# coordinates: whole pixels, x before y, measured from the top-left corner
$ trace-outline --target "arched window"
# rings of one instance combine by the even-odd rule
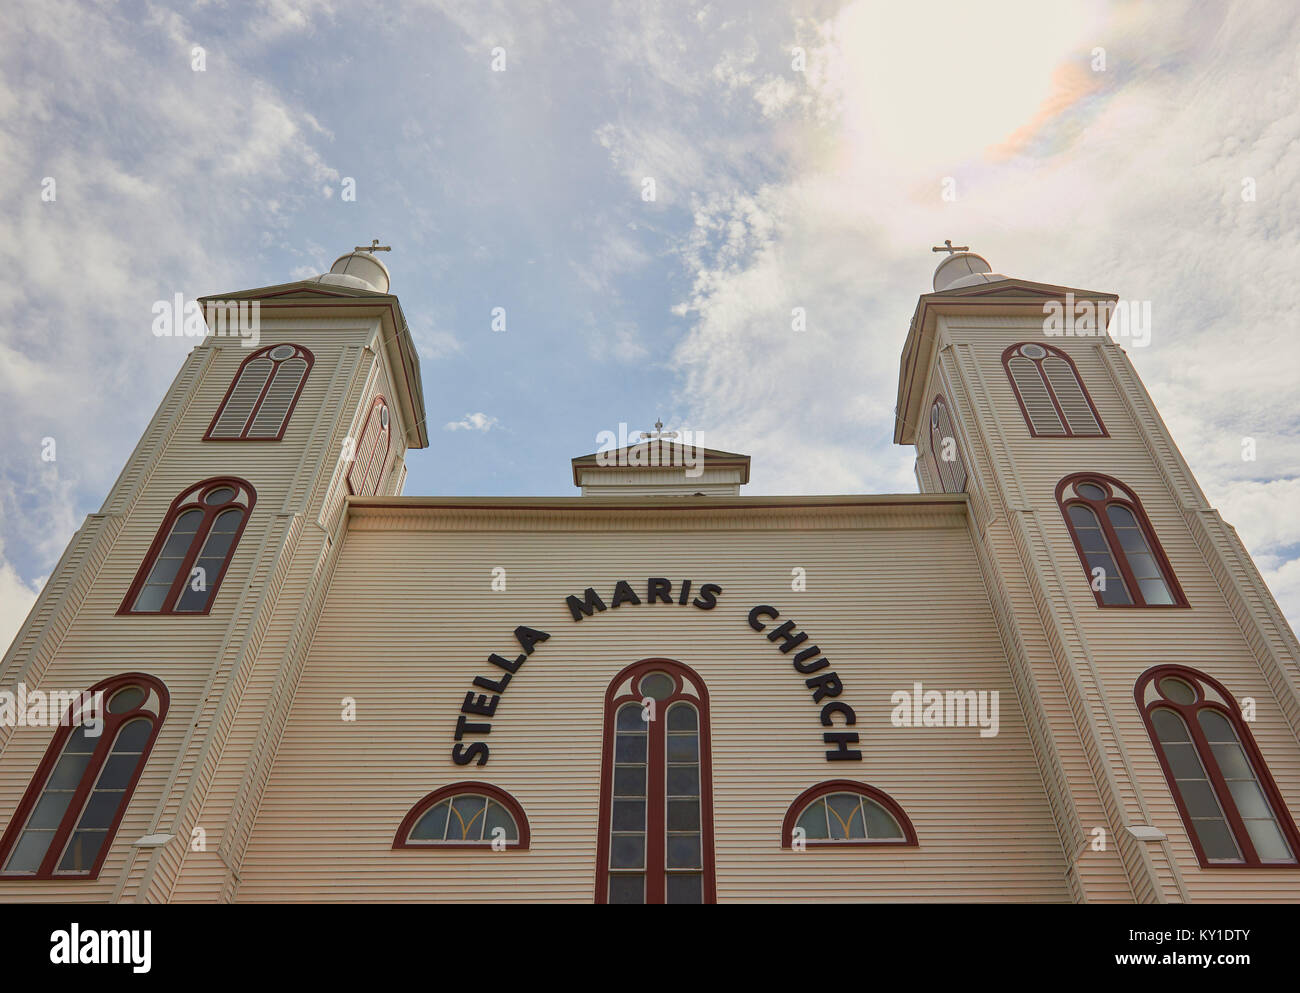
[[[1135,687],[1136,700],[1185,828],[1202,867],[1295,865],[1300,851],[1300,835],[1231,694],[1219,682],[1195,670],[1179,665],[1159,665],[1143,673]]]
[[[1060,349],[1035,343],[1018,343],[1003,351],[1002,360],[1032,436],[1079,436],[1102,437],[1108,436],[1099,415],[1071,359]]]
[[[937,396],[932,406],[930,416],[930,429],[931,449],[943,491],[951,493],[963,492],[966,487],[967,475],[947,405],[942,396]]]
[[[374,401],[354,450],[354,455],[347,477],[349,492],[355,495],[374,495],[387,458],[390,434],[390,417],[386,400],[380,395]]]
[[[606,695],[595,901],[599,903],[712,903],[716,901],[708,694],[703,683],[691,669],[674,660],[646,659],[622,670],[612,681]]]
[[[782,824],[781,845],[786,848],[792,847],[799,831],[798,840],[808,847],[892,846],[916,847],[918,843],[914,828],[902,808],[887,794],[869,785],[847,780],[834,780],[818,784],[803,792],[790,806]]]
[[[490,784],[466,781],[445,786],[427,795],[410,810],[401,823],[394,838],[393,848],[492,848],[494,844],[505,849],[525,849],[529,848],[530,834],[527,819],[521,806],[511,795]]]
[[[250,483],[236,477],[215,477],[196,484],[174,500],[117,614],[208,614],[257,497]]]
[[[128,673],[98,683],[66,707],[59,728],[0,841],[0,877],[45,878],[97,878],[168,709],[168,692],[160,681],[140,673]]]
[[[1109,607],[1189,606],[1136,495],[1119,481],[1098,473],[1079,473],[1067,477],[1058,484],[1056,496],[1098,605]]]
[[[300,396],[314,358],[311,352],[299,345],[287,343],[269,346],[251,354],[241,365],[204,436],[204,440],[278,440],[282,438],[291,414]]]

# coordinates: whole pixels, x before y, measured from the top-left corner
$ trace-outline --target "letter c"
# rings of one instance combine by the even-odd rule
[[[840,713],[845,717],[845,726],[856,726],[856,715],[852,708],[842,702],[832,701],[824,706],[821,711],[820,718],[822,725],[828,727],[833,726],[831,714]]]

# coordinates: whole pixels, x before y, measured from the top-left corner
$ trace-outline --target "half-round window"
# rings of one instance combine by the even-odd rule
[[[902,808],[888,795],[866,784],[843,780],[820,783],[804,792],[791,804],[782,828],[782,846],[788,848],[796,846],[879,845],[916,846],[918,842],[914,828]]]
[[[410,810],[399,827],[393,843],[393,848],[420,848],[424,847],[526,849],[529,842],[529,831],[526,816],[517,801],[507,793],[486,783],[464,782],[444,787],[426,796]]]

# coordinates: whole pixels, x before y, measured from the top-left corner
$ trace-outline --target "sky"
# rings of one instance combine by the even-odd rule
[[[0,644],[11,639],[77,527],[100,506],[193,342],[152,335],[153,302],[275,284],[325,271],[338,255],[378,237],[421,356],[431,448],[410,454],[407,495],[575,495],[568,459],[595,450],[601,431],[686,428],[705,445],[753,456],[751,494],[915,492],[911,450],[891,444],[898,358],[917,296],[929,290],[937,243],[971,244],[1000,272],[1152,302],[1151,342],[1127,351],[1210,501],[1239,532],[1294,628],[1300,615],[1300,7],[1269,0],[1242,2],[762,2],[447,0],[384,4],[310,0],[183,3],[8,0],[0,7],[0,290],[0,622]],[[793,309],[806,314],[807,331],[791,334]],[[506,331],[491,330],[493,309],[505,308]]]

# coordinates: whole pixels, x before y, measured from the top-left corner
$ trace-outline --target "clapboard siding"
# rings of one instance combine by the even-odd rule
[[[995,609],[1016,618],[1009,626],[1023,641],[1038,626],[1055,660],[1081,742],[1076,754],[1069,735],[1056,736],[1063,766],[1076,768],[1081,755],[1104,801],[1107,823],[1122,852],[1137,900],[1296,899],[1300,894],[1298,870],[1202,870],[1198,866],[1133,699],[1133,687],[1140,674],[1153,665],[1175,661],[1195,667],[1222,681],[1237,698],[1254,697],[1259,709],[1252,731],[1292,812],[1300,808],[1300,698],[1297,693],[1295,641],[1249,559],[1207,503],[1122,349],[1108,338],[1060,337],[1049,342],[1071,356],[1107,427],[1109,438],[1032,438],[1001,363],[1002,350],[1018,341],[1042,339],[1041,321],[1031,318],[942,318],[928,390],[946,389],[963,427],[979,481],[971,486],[989,499],[971,501],[975,527],[994,526],[1005,515],[1016,541],[1000,550],[994,570],[1013,588],[1019,571],[1028,570],[1035,601],[990,593]],[[1138,495],[1192,609],[1106,609],[1097,607],[1054,494],[1062,477],[1089,469],[1120,479]],[[1121,830],[1124,824],[1151,824],[1169,833],[1167,844],[1136,843]],[[1082,784],[1076,781],[1072,791],[1077,802]]]
[[[860,508],[849,514],[792,511],[745,508],[709,512],[697,530],[679,522],[692,513],[663,511],[614,530],[618,509],[590,512],[371,508],[358,503],[243,866],[238,900],[591,900],[593,894],[603,697],[613,674],[641,658],[665,655],[691,665],[705,681],[711,698],[718,891],[720,900],[1068,900],[1063,859],[963,518],[941,502],[926,526],[893,519],[893,509]],[[780,851],[780,825],[791,800],[816,781],[847,776],[884,789],[909,812],[922,842],[918,850]],[[485,779],[513,793],[533,827],[530,852],[390,851],[394,830],[410,806],[436,787],[464,779]],[[866,756],[862,763],[825,762],[817,705],[784,654],[745,623],[750,606],[772,603],[822,647],[845,684],[844,700],[856,708]],[[452,731],[460,704],[490,652],[515,655],[511,631],[521,623],[550,632],[504,693],[489,736],[493,756],[485,767],[458,767],[451,760]],[[985,740],[972,728],[893,728],[890,695],[918,680],[933,688],[999,690],[1002,733]],[[714,611],[664,604],[621,607],[574,624],[563,598],[592,584],[605,599],[621,577],[644,593],[650,575],[723,586]],[[491,593],[491,569],[506,568],[508,591]],[[807,569],[807,592],[791,591],[791,568]],[[356,724],[339,719],[344,697],[357,700]]]
[[[1052,338],[1076,365],[1110,437],[1031,438],[1000,358],[1007,345],[1042,336],[1039,318],[938,315],[930,367],[916,371],[925,401],[944,395],[968,475],[967,495],[753,498],[723,494],[724,478],[700,477],[707,498],[679,501],[641,496],[675,473],[652,469],[613,470],[620,498],[402,498],[409,403],[394,402],[405,381],[380,343],[384,318],[300,317],[263,320],[260,345],[291,342],[311,348],[316,361],[281,442],[205,442],[201,439],[247,350],[231,339],[205,338],[188,356],[102,507],[77,533],[0,666],[5,686],[76,690],[128,669],[147,671],[168,685],[172,705],[98,881],[0,881],[0,901],[591,901],[593,897],[604,696],[613,674],[644,657],[672,657],[694,668],[710,691],[717,892],[721,901],[1296,901],[1300,870],[1199,868],[1132,695],[1135,681],[1151,666],[1175,660],[1206,672],[1257,708],[1251,730],[1290,809],[1300,811],[1300,647],[1235,533],[1208,504],[1124,351],[1107,338]],[[117,617],[115,613],[173,498],[203,477],[241,475],[259,496],[209,616]],[[1191,609],[1098,609],[1054,495],[1060,478],[1086,469],[1117,477],[1139,495]],[[410,807],[434,788],[471,778],[510,790],[529,816],[533,845],[528,852],[392,851],[393,832]],[[783,852],[778,834],[789,803],[811,784],[850,777],[888,792],[913,820],[920,847]],[[776,646],[745,623],[749,608],[771,603],[824,650],[857,713],[864,762],[828,763],[812,693]],[[509,686],[491,723],[489,765],[457,767],[450,758],[457,712],[491,652],[514,657],[517,624],[551,632]],[[926,689],[998,692],[1001,733],[982,739],[975,728],[896,728],[891,695],[920,681]],[[641,603],[573,622],[563,599],[592,585],[609,603],[615,581],[626,578],[643,598],[649,576],[722,585],[717,608]],[[391,442],[374,498],[348,498],[343,453],[380,393],[390,400]],[[15,809],[53,734],[48,728],[0,728],[0,814]],[[916,432],[921,490],[937,489],[927,430]],[[156,831],[177,836],[163,848],[133,849],[133,840]],[[1166,831],[1166,841],[1137,841],[1126,829],[1144,824]],[[344,699],[356,700],[357,721],[341,720]],[[496,569],[505,568],[507,590],[491,590]]]
[[[23,679],[30,689],[79,689],[122,671],[145,671],[165,682],[171,697],[168,715],[97,881],[0,881],[0,900],[168,900],[187,855],[200,860],[219,851],[228,810],[254,751],[267,766],[276,740],[250,745],[263,716],[266,687],[272,684],[286,654],[305,652],[313,614],[303,609],[307,587],[325,573],[318,566],[327,537],[314,526],[303,540],[302,522],[316,519],[336,479],[337,454],[367,385],[383,381],[382,362],[370,347],[378,327],[375,321],[319,318],[308,320],[263,320],[260,345],[295,342],[311,348],[316,360],[281,442],[204,442],[203,435],[247,351],[236,339],[204,338],[188,356],[98,515],[89,517],[52,576],[30,619],[3,661],[6,686]],[[199,480],[215,475],[240,475],[253,485],[258,497],[209,615],[187,617],[118,617],[118,608],[173,498]],[[0,731],[0,811],[14,810],[47,747],[52,730],[26,727]],[[161,849],[133,849],[131,841],[159,830],[184,838]],[[190,853],[186,844],[195,825],[208,831],[208,853]],[[399,458],[405,441],[395,404],[393,457]],[[205,894],[217,899],[228,871]],[[223,758],[235,771],[218,775]],[[201,814],[207,802],[214,817]]]

